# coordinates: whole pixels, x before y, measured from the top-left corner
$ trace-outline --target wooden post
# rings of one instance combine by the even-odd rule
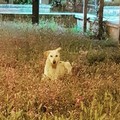
[[[39,24],[39,0],[32,0],[32,24]]]
[[[104,30],[103,32],[103,14],[104,4],[104,0],[99,0],[98,11],[98,37],[97,35],[98,39],[101,39],[102,38]]]
[[[88,0],[83,0],[83,32],[86,32],[87,26],[87,8]]]

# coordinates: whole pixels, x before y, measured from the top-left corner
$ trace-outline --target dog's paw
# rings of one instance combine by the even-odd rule
[[[41,81],[50,80],[50,78],[44,74],[42,74]]]

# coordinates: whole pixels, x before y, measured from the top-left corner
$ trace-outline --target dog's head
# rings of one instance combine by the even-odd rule
[[[56,68],[57,64],[60,60],[60,53],[61,47],[58,48],[54,50],[51,50],[44,52],[44,56],[48,58],[47,59],[51,64],[53,68]]]

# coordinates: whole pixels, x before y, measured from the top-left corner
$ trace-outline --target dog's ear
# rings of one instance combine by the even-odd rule
[[[59,51],[63,48],[60,47],[55,50]]]
[[[44,53],[44,57],[48,58],[46,57],[49,55],[50,51],[45,51]]]

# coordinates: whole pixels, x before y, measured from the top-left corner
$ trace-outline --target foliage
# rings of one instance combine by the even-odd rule
[[[31,4],[32,2],[32,0],[13,0],[13,3],[16,4]]]
[[[105,6],[120,6],[120,2],[118,1],[119,2],[113,1],[115,2],[105,2]]]
[[[109,41],[95,41],[85,37],[82,35],[74,34],[69,31],[61,31],[58,25],[54,30],[47,26],[49,22],[44,22],[45,27],[40,26],[32,25],[28,23],[14,22],[1,22],[0,25],[0,76],[0,119],[3,120],[119,120],[120,118],[120,79],[120,65],[113,62],[109,56],[112,56],[113,50],[115,55],[117,50],[119,52],[119,46],[108,45]],[[65,77],[55,81],[44,80],[46,81],[41,81],[45,60],[42,53],[46,50],[57,48],[55,47],[62,46],[61,58],[64,60],[70,60],[73,66],[73,75],[69,76],[63,76]],[[97,64],[93,62],[90,66],[88,60],[90,56],[97,57]],[[106,56],[104,61],[99,59],[104,58],[104,54]]]
[[[95,51],[95,50],[91,52],[90,51],[87,57],[89,63],[92,64],[98,62],[103,62],[105,59],[106,55],[104,51]]]
[[[119,64],[120,62],[120,50],[116,51],[113,51],[111,54],[110,59],[116,63],[117,64]]]

